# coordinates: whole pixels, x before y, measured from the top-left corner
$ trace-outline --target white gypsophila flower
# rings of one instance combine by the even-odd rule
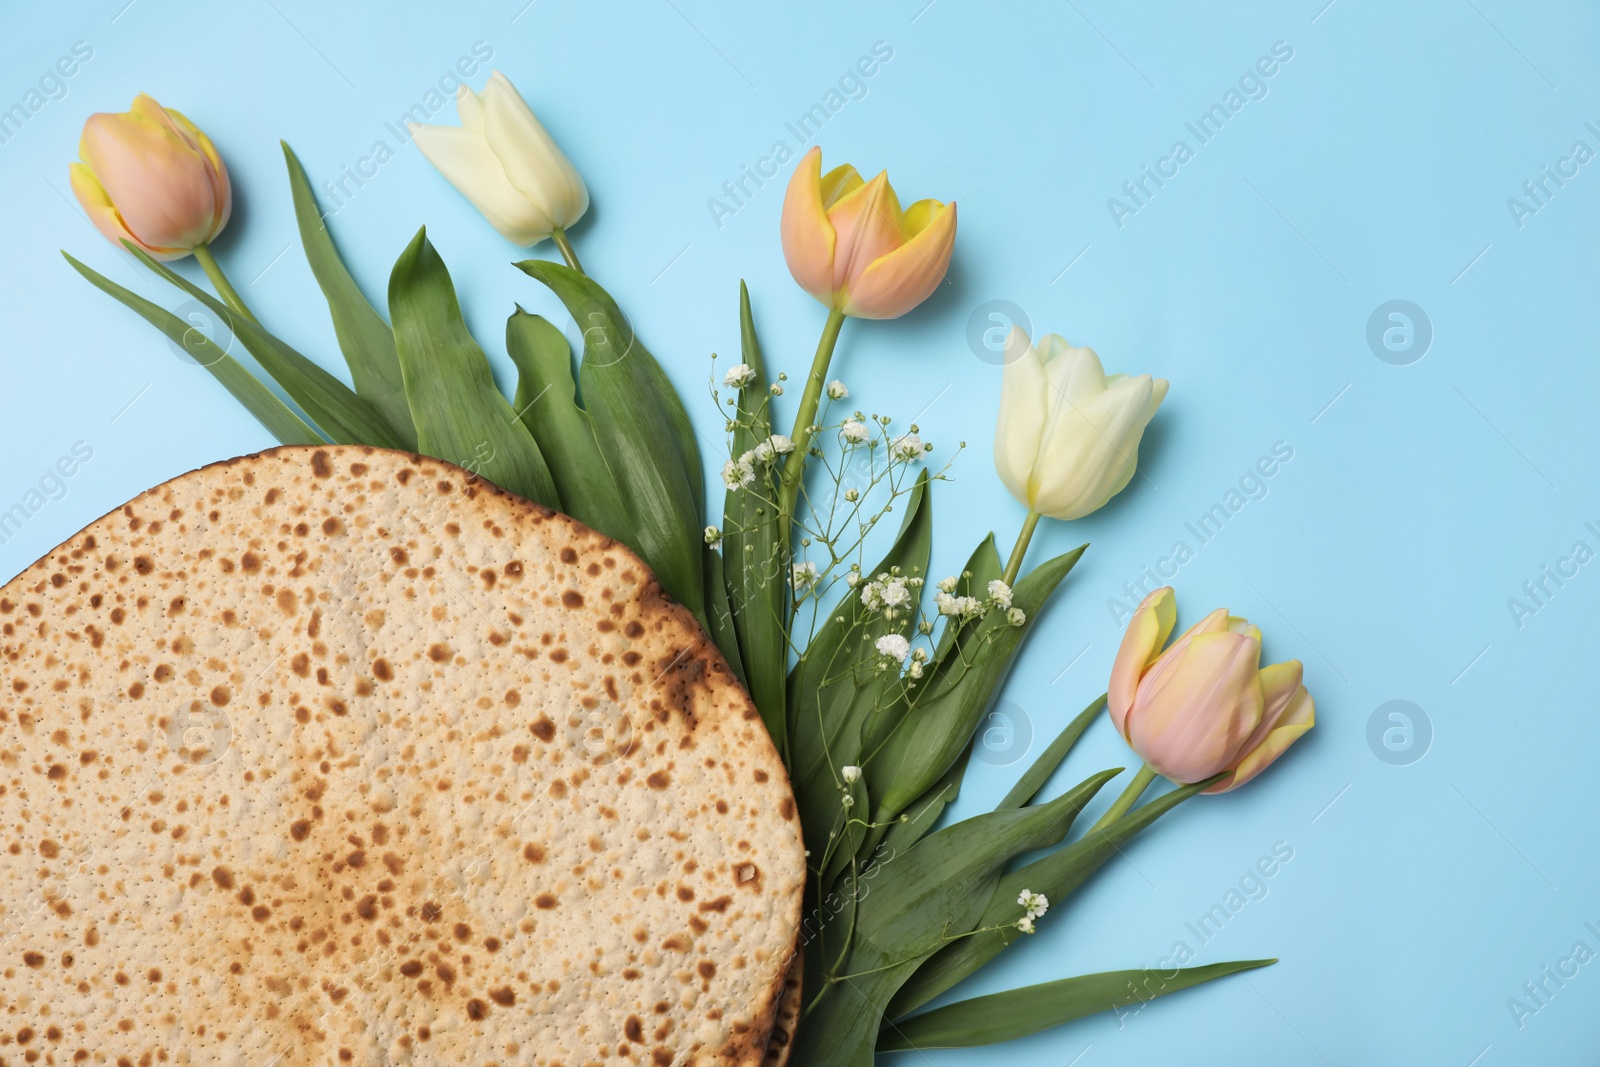
[[[862,576],[860,572],[856,570],[852,570],[846,576],[846,582],[849,587],[854,588],[860,583]]]
[[[924,670],[924,663],[920,660],[913,660],[907,671],[908,677],[914,680],[919,679],[923,676]]]
[[[840,400],[849,397],[849,391],[842,381],[835,379],[827,383],[826,388],[826,394],[832,400]]]
[[[752,484],[754,480],[754,471],[747,455],[739,459],[726,462],[722,471],[722,478],[726,488],[732,492]]]
[[[762,441],[740,458],[747,459],[754,463],[758,462],[764,464],[770,463],[774,457],[775,451],[770,441]]]
[[[1034,893],[1030,890],[1025,888],[1018,896],[1017,903],[1024,908],[1028,919],[1034,919],[1042,916],[1049,910],[1049,902],[1047,897],[1042,894]]]
[[[722,533],[719,528],[713,525],[708,525],[704,531],[704,539],[706,544],[714,546],[722,540]]]
[[[840,773],[843,780],[846,784],[853,784],[860,778],[862,771],[860,767],[853,765],[846,765],[841,768]]]
[[[847,809],[853,806],[854,802],[854,798],[851,794],[847,793],[841,797],[841,806]]]
[[[778,383],[773,383],[769,388],[770,394],[775,397],[783,395],[784,389],[782,385]]]
[[[852,444],[859,444],[864,443],[871,439],[872,435],[870,428],[864,423],[855,419],[848,419],[841,425],[839,433],[841,438],[846,442]]]
[[[1024,917],[1016,922],[1016,926],[1018,930],[1026,934],[1031,934],[1035,933],[1035,925],[1033,919]]]
[[[724,376],[723,382],[725,386],[735,388],[742,388],[756,379],[756,370],[743,362],[730,368]]]
[[[882,603],[886,608],[895,608],[908,603],[911,599],[911,594],[907,587],[907,580],[903,578],[893,578],[883,584],[879,596]]]
[[[802,592],[813,588],[818,582],[820,578],[816,564],[812,560],[792,565],[791,583],[796,592]]]
[[[936,588],[941,592],[948,594],[954,593],[959,583],[959,579],[955,576],[948,576],[938,582]]]
[[[846,490],[844,494],[844,499],[850,503],[854,503],[859,500],[859,490],[853,487]]]
[[[987,585],[988,596],[1003,608],[1010,608],[1012,601],[1012,588],[1002,580],[996,579],[990,581]]]
[[[1014,627],[1021,627],[1026,623],[1027,617],[1025,613],[1021,609],[1013,607],[1008,610],[1006,615],[1008,623]]]
[[[918,434],[909,433],[895,438],[891,445],[891,454],[896,458],[906,461],[914,460],[922,456],[926,447]]]
[[[794,445],[792,441],[787,435],[779,434],[772,434],[764,444],[769,447],[772,453],[779,455],[786,455],[794,451]]]
[[[899,634],[886,634],[875,641],[874,646],[880,654],[898,664],[903,662],[909,654],[910,650],[909,641],[903,636]]]

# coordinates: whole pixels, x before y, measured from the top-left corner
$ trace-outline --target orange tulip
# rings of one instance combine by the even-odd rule
[[[822,174],[820,148],[814,146],[800,162],[788,187],[782,214],[781,231],[784,254],[794,279],[821,303],[848,316],[875,319],[898,318],[925,300],[943,280],[952,254],[956,227],[956,205],[928,199],[916,202],[903,212],[885,171],[866,183],[853,166],[844,165]]]
[[[159,261],[180,258],[214,239],[228,221],[231,208],[231,187],[225,166],[209,138],[178,111],[165,108],[147,94],[138,95],[127,113],[94,113],[85,123],[78,150],[83,161],[70,165],[72,189],[95,227],[115,244],[127,239]]]

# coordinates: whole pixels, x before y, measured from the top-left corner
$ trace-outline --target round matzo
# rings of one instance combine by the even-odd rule
[[[0,590],[0,1066],[27,1063],[259,1065],[524,1064],[758,1064],[797,934],[805,862],[788,779],[753,707],[706,636],[624,546],[436,460],[361,447],[288,447],[207,467],[159,486],[91,525]]]

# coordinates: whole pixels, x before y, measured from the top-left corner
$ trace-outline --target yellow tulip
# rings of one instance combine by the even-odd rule
[[[138,95],[127,113],[94,113],[85,123],[78,150],[82,161],[70,165],[73,191],[96,228],[115,244],[127,239],[159,261],[181,258],[214,239],[228,221],[231,208],[231,187],[225,166],[210,139],[179,111],[168,109],[146,94]]]
[[[956,228],[956,205],[929,199],[916,202],[903,212],[885,171],[866,183],[853,166],[845,165],[821,174],[821,149],[814,146],[800,162],[788,187],[781,220],[782,246],[794,280],[824,305],[847,316],[887,320],[905,314],[928,297],[944,278],[952,254]]]

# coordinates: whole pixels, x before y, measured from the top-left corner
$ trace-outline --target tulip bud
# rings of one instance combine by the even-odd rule
[[[1002,482],[1021,503],[1040,514],[1062,520],[1081,518],[1100,508],[1128,484],[1137,468],[1138,448],[1143,432],[1167,393],[1168,381],[1148,376],[1106,375],[1093,349],[1071,347],[1058,335],[1046,335],[1036,347],[1018,326],[1009,335],[995,442],[995,465]]]
[[[577,222],[589,208],[589,194],[580,175],[541,125],[510,81],[496,70],[480,95],[463,85],[456,96],[461,127],[407,124],[420,151],[504,237],[520,247],[530,247]]]
[[[94,226],[112,242],[130,241],[154,258],[163,261],[180,258],[214,239],[227,223],[231,209],[231,186],[225,166],[209,138],[179,111],[164,108],[149,95],[139,94],[128,113],[95,113],[85,122],[78,151],[82,161],[70,165],[71,187]]]
[[[1107,702],[1110,717],[1129,745],[1154,770],[1178,783],[1194,783],[1225,772],[1228,776],[1205,791],[1214,794],[1236,789],[1261,772],[1314,724],[1314,703],[1302,682],[1302,664],[1293,660],[1258,669],[1261,637],[1256,627],[1218,608],[1161,651],[1177,619],[1173,589],[1164,587],[1144,598],[1130,621],[1112,669]]]
[[[782,213],[781,234],[785,258],[795,280],[821,303],[846,315],[872,319],[895,319],[917,306],[933,292],[945,276],[952,253],[956,227],[956,204],[920,200],[903,211],[885,172],[865,183],[853,166],[844,165],[822,175],[820,147],[813,147],[799,163],[788,187]]]

